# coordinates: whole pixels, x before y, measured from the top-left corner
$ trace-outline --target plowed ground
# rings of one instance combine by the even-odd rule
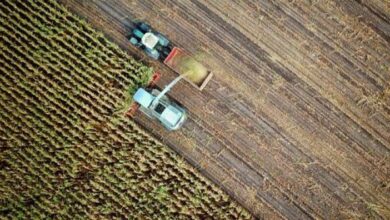
[[[215,73],[215,77],[201,93],[183,81],[169,94],[190,111],[189,120],[179,132],[169,133],[140,114],[136,116],[136,121],[159,137],[227,191],[257,216],[268,218],[308,219],[317,218],[329,219],[350,218],[390,218],[390,41],[390,5],[388,1],[348,1],[326,0],[322,1],[284,0],[280,1],[266,0],[233,1],[205,0],[145,1],[141,0],[93,1],[61,0],[72,10],[87,19],[124,49],[141,58],[142,53],[128,43],[127,37],[132,19],[146,20],[159,31],[166,34],[173,42],[189,51],[202,53]],[[162,87],[177,75],[159,63],[151,63],[165,75],[158,85]]]

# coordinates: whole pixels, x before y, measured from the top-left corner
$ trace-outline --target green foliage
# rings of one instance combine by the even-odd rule
[[[230,213],[240,213],[242,209],[231,206],[234,202],[191,168],[188,164],[167,148],[149,136],[132,121],[119,114],[118,110],[126,111],[131,102],[131,97],[138,88],[146,85],[152,74],[153,70],[136,61],[108,40],[100,33],[95,31],[84,21],[71,14],[54,0],[8,0],[0,2],[0,86],[0,143],[3,147],[0,153],[0,218],[33,219],[77,219],[94,218],[98,219],[127,218],[171,219],[184,214],[211,215],[216,218],[225,218],[221,210],[231,209]],[[213,198],[226,196],[226,205],[218,206],[220,202]]]

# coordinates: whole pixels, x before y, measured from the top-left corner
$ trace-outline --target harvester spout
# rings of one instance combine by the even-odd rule
[[[184,78],[186,74],[183,74],[181,75],[176,78],[165,87],[156,97],[153,101],[151,105],[153,107],[158,104],[159,100],[175,85],[183,78]]]

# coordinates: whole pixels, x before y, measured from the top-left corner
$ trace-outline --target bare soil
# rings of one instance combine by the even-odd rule
[[[316,1],[275,1],[269,0],[251,1],[219,1],[215,0],[167,1],[88,1],[62,0],[70,9],[86,19],[129,53],[149,63],[162,72],[163,76],[158,86],[163,86],[178,75],[160,63],[152,62],[126,40],[133,19],[145,20],[182,48],[194,53],[199,52],[207,54],[206,64],[212,67],[214,77],[202,92],[183,81],[170,92],[170,96],[188,108],[190,117],[182,129],[176,132],[168,132],[141,114],[137,114],[135,120],[180,154],[257,216],[265,218],[311,219],[362,218],[390,218],[390,20],[390,5],[388,1],[338,1],[334,0]]]

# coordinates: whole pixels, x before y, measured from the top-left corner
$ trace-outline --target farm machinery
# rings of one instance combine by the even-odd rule
[[[134,103],[127,114],[132,117],[138,108],[139,110],[152,119],[157,119],[163,126],[169,130],[175,130],[181,127],[187,118],[187,114],[185,109],[171,99],[166,95],[172,87],[178,83],[182,78],[201,91],[211,78],[213,74],[204,66],[196,60],[193,56],[182,49],[174,46],[165,36],[160,33],[153,30],[150,25],[144,22],[136,22],[132,31],[129,40],[131,44],[141,49],[150,57],[155,60],[159,60],[180,75],[171,82],[161,91],[154,87],[157,80],[161,77],[160,73],[155,72],[149,84],[146,88],[139,88],[133,96]]]

